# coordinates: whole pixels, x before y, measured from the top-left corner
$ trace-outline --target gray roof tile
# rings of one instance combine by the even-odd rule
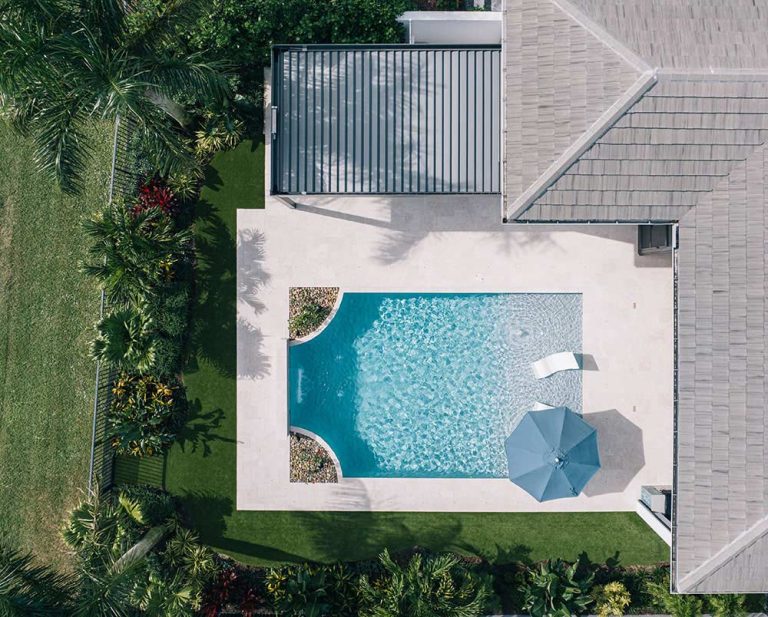
[[[678,259],[678,378],[676,508],[674,580],[680,592],[767,592],[768,570],[768,305],[768,193],[765,187],[768,165],[768,0],[621,0],[509,0],[506,17],[506,216],[523,221],[680,221]],[[638,87],[643,61],[660,68],[654,85]],[[568,64],[578,58],[584,67]]]

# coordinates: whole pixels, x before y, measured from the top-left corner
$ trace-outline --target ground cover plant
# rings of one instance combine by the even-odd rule
[[[67,510],[79,499],[79,491],[87,486],[88,456],[93,400],[94,367],[86,352],[100,306],[98,285],[78,270],[77,264],[86,258],[87,241],[82,229],[83,218],[98,209],[107,199],[113,126],[95,125],[88,129],[94,156],[87,168],[86,184],[80,197],[67,197],[51,182],[34,175],[33,144],[0,121],[0,324],[0,535],[49,563],[60,565],[66,561],[66,552],[59,535],[59,527]]]
[[[337,300],[339,292],[339,288],[321,287],[294,287],[289,290],[289,335],[292,339],[306,336],[317,330],[329,316]]]

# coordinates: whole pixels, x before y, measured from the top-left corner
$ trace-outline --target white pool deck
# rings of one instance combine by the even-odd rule
[[[673,276],[670,256],[637,257],[635,249],[635,226],[507,226],[501,224],[498,196],[355,197],[302,197],[298,210],[268,196],[266,209],[238,211],[238,338],[237,509],[244,510],[503,511],[634,511],[641,485],[672,484],[673,341]],[[602,468],[579,497],[540,503],[506,479],[343,479],[337,484],[302,484],[289,482],[289,425],[287,379],[288,291],[291,286],[339,286],[343,291],[410,292],[577,292],[583,294],[583,352],[587,357],[583,380],[583,406],[586,419],[598,428]]]

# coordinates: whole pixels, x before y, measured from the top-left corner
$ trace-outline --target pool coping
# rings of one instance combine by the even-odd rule
[[[489,198],[443,197],[405,198],[383,197],[305,198],[297,210],[268,198],[266,210],[238,210],[238,280],[243,291],[238,294],[237,465],[237,509],[249,511],[504,512],[607,511],[634,510],[640,485],[669,483],[671,449],[667,431],[671,386],[671,354],[659,353],[670,332],[669,266],[658,257],[638,263],[634,248],[636,229],[596,227],[583,232],[558,228],[509,228],[497,224],[498,204]],[[339,287],[349,292],[478,293],[580,293],[583,298],[583,346],[600,364],[584,374],[581,408],[615,432],[600,444],[605,465],[580,497],[540,503],[506,479],[342,478],[338,483],[291,483],[289,478],[288,345],[288,291],[291,286]],[[627,455],[628,438],[635,444],[639,460]],[[294,251],[296,244],[311,246],[311,251]]]

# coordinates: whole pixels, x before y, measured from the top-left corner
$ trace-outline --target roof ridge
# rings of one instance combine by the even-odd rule
[[[559,9],[591,34],[620,57],[637,71],[643,73],[652,70],[652,66],[636,53],[609,33],[605,28],[593,20],[577,7],[568,0],[550,0],[552,4],[558,7]]]
[[[687,593],[717,571],[723,567],[730,561],[747,550],[756,542],[768,533],[768,516],[766,516],[732,540],[696,568],[679,580],[677,591],[681,593]]]
[[[601,137],[632,107],[634,106],[657,81],[656,71],[649,69],[642,74],[625,92],[621,97],[617,100],[557,159],[515,200],[511,207],[512,215],[508,218],[512,220],[516,219],[529,209],[538,198],[556,181]],[[552,0],[559,2],[563,0]]]
[[[768,80],[768,69],[732,69],[724,68],[720,69],[714,68],[706,69],[674,69],[661,68],[657,69],[657,76],[673,80],[684,80],[688,79],[705,82],[710,81],[763,81]]]

